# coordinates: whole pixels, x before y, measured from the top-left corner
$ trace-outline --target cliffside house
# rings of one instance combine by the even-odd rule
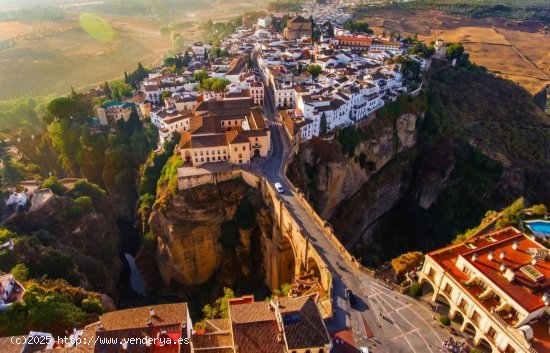
[[[235,99],[209,100],[201,102],[195,111],[195,116],[190,119],[190,127],[188,131],[183,132],[180,145],[180,151],[184,163],[197,167],[205,163],[218,162],[227,162],[233,164],[245,164],[250,163],[252,157],[267,157],[270,147],[270,131],[260,110],[251,108],[251,99],[246,99],[237,98]]]

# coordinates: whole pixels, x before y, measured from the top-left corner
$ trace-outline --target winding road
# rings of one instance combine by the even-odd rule
[[[290,151],[290,143],[282,125],[278,122],[271,89],[265,86],[264,102],[265,114],[270,124],[272,144],[271,156],[262,165],[262,174],[273,184],[279,181],[285,189],[282,198],[302,227],[304,236],[309,237],[319,253],[328,265],[333,275],[333,298],[334,318],[327,324],[330,332],[351,328],[357,347],[363,346],[368,347],[370,352],[386,352],[390,353],[405,352],[442,352],[441,342],[450,335],[448,331],[441,328],[438,321],[434,320],[431,308],[425,301],[413,299],[390,289],[372,277],[360,271],[345,259],[319,226],[306,210],[304,206],[296,195],[295,188],[284,175],[284,162],[288,159]],[[354,310],[348,306],[344,291],[349,288],[356,296],[358,302]]]

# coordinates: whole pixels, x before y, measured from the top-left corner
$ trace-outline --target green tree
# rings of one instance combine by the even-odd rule
[[[522,196],[516,200],[509,206],[502,210],[500,218],[496,222],[495,227],[498,229],[502,228],[506,226],[511,225],[517,226],[521,218],[522,213],[525,208],[525,200]]]
[[[80,196],[89,196],[92,200],[95,206],[104,200],[107,194],[106,191],[101,188],[97,185],[84,180],[78,180],[74,185],[72,190],[70,191],[73,198],[76,198]]]
[[[164,67],[171,68],[171,67],[176,65],[176,58],[172,57],[168,57],[164,59]]]
[[[328,133],[328,125],[326,116],[325,112],[323,112],[320,119],[320,133],[321,137],[326,137]]]
[[[419,79],[421,70],[420,65],[416,60],[411,59],[407,59],[402,63],[401,68],[402,75],[410,79],[416,80]]]
[[[224,295],[216,300],[212,306],[207,304],[203,309],[203,313],[206,319],[228,318],[229,314],[228,311],[229,307],[228,300],[235,297],[233,290],[229,288],[225,287],[223,289]]]
[[[61,195],[65,193],[66,189],[64,186],[59,183],[57,177],[55,176],[51,176],[49,177],[43,181],[40,187],[43,188],[48,188],[54,193],[58,195]]]
[[[84,213],[89,213],[93,211],[93,204],[92,199],[88,196],[80,196],[75,199],[75,204],[79,207],[81,208]]]
[[[544,216],[548,214],[548,210],[546,206],[543,204],[536,204],[538,205],[534,205],[529,209],[533,215],[540,216]]]
[[[25,264],[21,263],[19,263],[12,268],[10,272],[15,278],[16,280],[20,281],[24,281],[28,280],[29,276],[29,270]]]
[[[17,165],[10,160],[7,160],[2,163],[4,164],[2,169],[0,169],[0,175],[3,187],[11,187],[17,185],[20,181],[24,179],[25,175],[23,170]]]
[[[201,83],[209,77],[209,73],[205,70],[198,70],[200,71],[195,71],[193,76],[194,80],[200,84]]]
[[[354,125],[350,125],[343,128],[340,132],[339,136],[339,141],[342,147],[342,151],[347,154],[351,157],[353,157],[355,153],[355,149],[360,141],[360,137],[358,132]]]
[[[456,60],[461,59],[465,51],[464,47],[459,43],[453,43],[446,47],[446,55],[449,60],[458,59]]]
[[[173,94],[169,91],[163,91],[161,95],[161,102],[164,102],[165,99],[171,97],[172,95]]]
[[[111,89],[110,88],[109,84],[106,80],[103,87],[103,94],[107,97],[111,97],[112,93]]]
[[[82,301],[81,306],[83,310],[87,311],[86,312],[95,314],[100,315],[104,312],[104,308],[100,301],[96,298],[87,298],[83,300]]]
[[[307,71],[315,78],[322,72],[322,70],[321,66],[317,65],[308,65],[307,67]]]
[[[88,108],[82,101],[78,100],[72,96],[70,97],[62,97],[56,98],[49,102],[46,108],[48,113],[54,117],[60,119],[81,118],[85,118],[88,112]]]

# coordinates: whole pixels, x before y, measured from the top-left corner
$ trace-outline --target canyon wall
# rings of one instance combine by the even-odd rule
[[[202,285],[215,276],[221,284],[234,288],[237,282],[254,281],[263,278],[262,267],[261,238],[271,237],[272,225],[271,216],[268,209],[263,205],[260,192],[249,186],[241,179],[236,179],[213,184],[208,184],[186,190],[177,191],[163,196],[164,204],[156,203],[149,221],[151,231],[156,240],[156,249],[152,250],[142,249],[138,255],[137,264],[150,290],[175,291],[185,292],[190,288]],[[158,266],[156,271],[146,268],[152,265]]]
[[[371,224],[390,209],[402,196],[402,187],[408,183],[408,151],[415,146],[417,138],[416,124],[419,116],[412,113],[406,113],[394,118],[374,117],[357,127],[360,140],[355,148],[353,158],[341,152],[342,147],[337,138],[330,140],[315,139],[302,145],[289,166],[289,177],[309,198],[320,215],[331,222],[340,239],[346,246],[351,247],[357,242]],[[341,214],[345,207],[345,218]],[[406,156],[399,157],[402,153]]]

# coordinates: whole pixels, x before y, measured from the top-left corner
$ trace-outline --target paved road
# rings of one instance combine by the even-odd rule
[[[333,289],[334,317],[328,325],[331,332],[351,326],[357,345],[369,347],[371,352],[386,352],[390,353],[405,352],[441,352],[440,344],[450,333],[440,328],[438,322],[432,319],[433,314],[427,304],[396,292],[379,283],[373,278],[357,270],[356,267],[346,261],[318,225],[309,215],[296,196],[293,187],[283,173],[283,161],[287,159],[290,150],[288,138],[281,125],[277,121],[272,96],[266,86],[264,107],[266,115],[270,123],[272,146],[271,156],[262,164],[262,172],[271,183],[280,182],[286,190],[282,198],[303,228],[304,236],[309,236],[312,242],[329,267],[333,275]],[[351,309],[345,298],[345,291],[348,287],[357,295],[358,303],[356,309]]]

